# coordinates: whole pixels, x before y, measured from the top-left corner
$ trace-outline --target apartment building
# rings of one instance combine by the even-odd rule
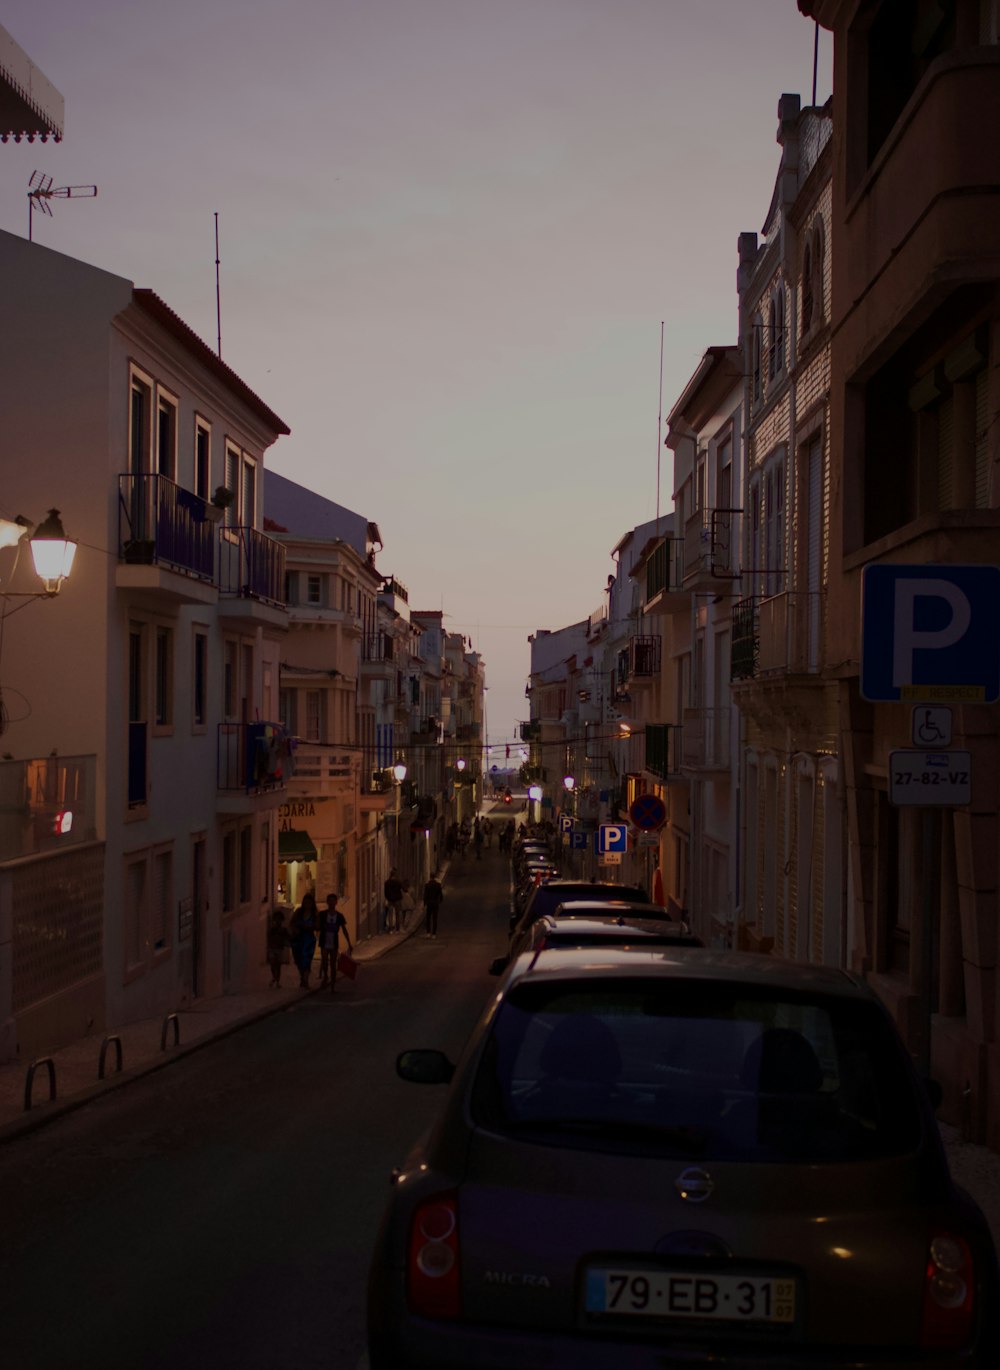
[[[741,785],[744,801],[739,944],[805,961],[844,964],[844,817],[839,752],[836,684],[829,671],[827,593],[829,574],[830,457],[831,107],[802,109],[799,96],[785,94],[778,103],[779,169],[762,234],[742,233],[739,239],[739,315],[745,374],[744,520],[741,553],[741,597],[733,609],[732,687],[742,720]]]
[[[832,216],[830,517],[827,649],[830,673],[837,682],[848,823],[848,957],[877,986],[917,1058],[945,1087],[943,1115],[994,1147],[1000,1145],[1000,997],[998,993],[998,690],[995,615],[1000,512],[1000,171],[994,130],[1000,116],[1000,9],[994,0],[963,0],[932,6],[800,0],[799,8],[834,33]],[[966,785],[939,792],[922,783],[930,735],[949,772],[965,776]]]
[[[9,831],[0,871],[0,896],[10,937],[0,936],[6,1052],[40,1050],[97,1028],[173,1010],[197,997],[252,983],[260,970],[264,919],[273,891],[277,812],[291,759],[278,711],[279,656],[288,618],[283,604],[284,552],[261,528],[264,454],[288,427],[157,295],[133,282],[0,232],[0,273],[5,283],[5,324],[0,349],[4,518],[57,506],[78,550],[71,577],[51,602],[17,601],[19,569],[3,584],[5,616],[0,678],[8,708],[4,767],[16,770],[35,810],[34,833]],[[54,804],[61,828],[36,844]]]

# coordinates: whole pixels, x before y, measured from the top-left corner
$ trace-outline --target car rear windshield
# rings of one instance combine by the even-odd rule
[[[912,1069],[881,1009],[863,1000],[767,993],[754,986],[702,981],[593,978],[585,983],[548,982],[514,987],[496,1015],[472,1092],[473,1117],[480,1125],[547,1144],[706,1160],[848,1162],[905,1154],[919,1145],[921,1122]]]

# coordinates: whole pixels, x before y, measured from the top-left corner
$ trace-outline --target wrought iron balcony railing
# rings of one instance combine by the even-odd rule
[[[220,562],[219,579],[220,593],[257,600],[277,606],[284,606],[285,558],[285,546],[252,527],[226,527],[220,538]]]
[[[646,770],[664,780],[678,778],[680,773],[679,754],[682,729],[678,725],[668,724],[645,724],[645,748],[644,765]]]
[[[733,606],[731,616],[732,629],[730,678],[734,681],[756,677],[759,649],[758,614],[758,599],[752,596],[737,601]]]
[[[292,741],[282,724],[271,722],[231,723],[218,724],[217,743],[217,788],[222,791],[254,794],[283,789],[292,768]]]
[[[215,577],[215,552],[220,511],[163,475],[143,473],[119,475],[118,523],[119,559],[130,564],[160,565],[211,583]]]

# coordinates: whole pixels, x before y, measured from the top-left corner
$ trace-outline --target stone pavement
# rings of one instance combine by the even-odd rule
[[[0,1065],[0,1144],[37,1129],[105,1092],[169,1065],[180,1056],[196,1051],[256,1020],[281,1011],[298,1000],[318,991],[319,956],[317,951],[310,990],[299,988],[295,966],[286,966],[281,989],[275,990],[262,983],[268,972],[262,968],[261,985],[242,992],[196,1002],[176,1013],[176,1020],[159,1018],[140,1021],[112,1030],[121,1043],[121,1071],[118,1067],[117,1048],[112,1040],[105,1048],[105,1034],[90,1035],[50,1053],[55,1073],[55,1099],[50,1099],[49,1070],[43,1063],[35,1066],[31,1087],[31,1108],[25,1109],[27,1078],[33,1062],[20,1060]],[[361,962],[374,960],[409,939],[423,923],[423,910],[418,908],[412,916],[408,928],[397,934],[378,934],[354,945],[354,957]],[[104,1047],[104,1079],[98,1076]]]

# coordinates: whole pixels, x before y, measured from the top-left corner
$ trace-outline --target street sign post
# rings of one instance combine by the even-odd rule
[[[971,757],[969,751],[953,751],[933,752],[913,750],[897,750],[889,752],[889,800],[895,806],[918,806],[951,807],[965,805],[971,803]]]
[[[570,850],[585,850],[588,845],[588,833],[580,830],[570,832]]]
[[[627,851],[627,824],[605,824],[600,825],[598,832],[598,853],[604,854],[617,852],[621,853]]]
[[[653,794],[645,794],[636,798],[630,807],[629,815],[632,822],[640,831],[651,831],[661,828],[666,821],[667,813],[665,802],[658,796]]]
[[[571,816],[566,814],[561,814],[559,820],[559,828],[561,833],[567,833],[572,832],[573,826],[573,821]]]
[[[989,565],[901,565],[877,563],[866,566],[862,575],[862,649],[860,689],[863,698],[872,702],[907,701],[915,703],[990,702],[1000,699],[1000,635],[996,630],[996,606],[1000,598],[1000,567]]]

